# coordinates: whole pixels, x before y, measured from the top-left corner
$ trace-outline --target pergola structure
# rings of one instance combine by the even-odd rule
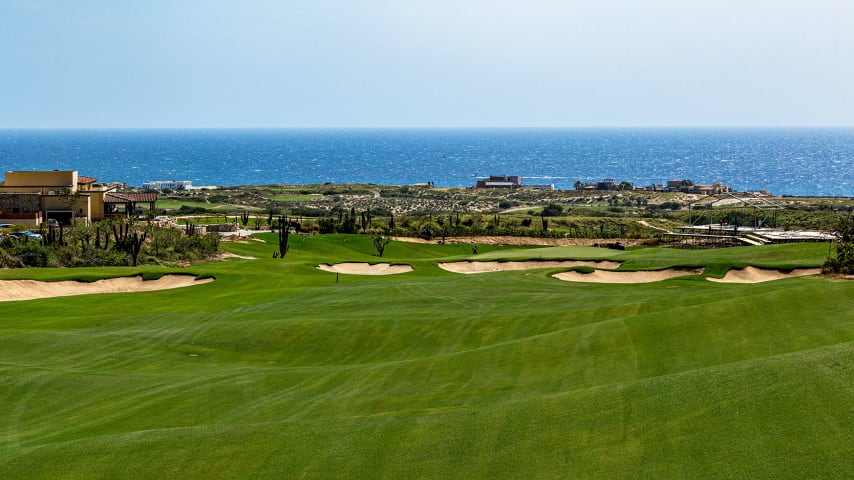
[[[664,235],[690,247],[717,247],[741,245],[761,245],[782,240],[767,237],[773,232],[777,232],[776,228],[778,223],[777,213],[785,208],[760,195],[743,192],[724,192],[706,196],[688,205],[689,219],[688,225],[677,227],[678,232],[670,232]],[[737,214],[733,215],[732,210],[749,210],[749,215]],[[804,241],[800,238],[793,239],[786,239],[786,241]]]
[[[726,192],[706,196],[689,204],[689,224],[675,228],[679,232],[668,232],[661,235],[686,247],[697,248],[712,248],[741,245],[763,245],[771,243],[810,242],[833,241],[833,235],[819,231],[797,231],[779,230],[778,225],[778,211],[785,209],[764,196],[745,192]],[[749,211],[746,216],[744,210]]]
[[[752,225],[744,225],[742,227],[755,229],[766,227],[776,228],[778,221],[777,213],[785,208],[760,195],[747,192],[728,192],[710,195],[689,204],[689,223],[691,227],[699,226],[709,228],[716,225],[720,230],[727,226],[735,232],[742,226],[737,221],[732,225],[725,224],[719,215],[715,216],[716,208],[718,213],[723,209],[752,209]],[[709,223],[699,225],[704,220]]]
[[[158,196],[157,192],[109,192],[104,197],[105,216],[128,216],[134,213],[139,203],[148,203],[149,210],[154,210],[156,201]]]

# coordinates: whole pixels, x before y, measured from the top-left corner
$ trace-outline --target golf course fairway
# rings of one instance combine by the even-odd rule
[[[271,258],[278,244],[274,234],[260,234],[261,242],[231,243],[222,247],[244,257],[177,267],[1,270],[0,280],[84,280],[142,275],[149,280],[175,273],[216,281],[161,291],[96,294],[0,302],[0,479],[122,479],[447,478],[532,479],[596,478],[753,479],[854,478],[854,282],[815,275],[753,283],[718,283],[705,279],[748,267],[784,270],[818,267],[828,254],[827,244],[789,244],[702,251],[652,248],[621,251],[584,247],[506,247],[484,244],[474,256],[470,246],[392,242],[378,258],[369,236],[327,235],[293,238],[285,258]],[[704,273],[638,284],[567,282],[551,277],[567,268],[545,268],[464,275],[440,269],[439,262],[559,260],[619,262],[619,271],[696,270]],[[413,268],[402,275],[339,275],[317,269],[317,265],[381,262]]]

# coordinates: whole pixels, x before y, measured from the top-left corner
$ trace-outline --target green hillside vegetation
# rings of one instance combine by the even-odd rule
[[[440,270],[438,262],[543,259],[605,259],[622,262],[621,271],[705,266],[710,276],[748,265],[785,269],[820,266],[827,258],[828,244],[794,244],[709,250],[507,247],[480,245],[476,256],[466,244],[441,245],[392,242],[379,259],[368,235],[291,236],[288,255],[274,260],[278,237],[271,233],[222,246],[236,254],[258,258],[197,263],[183,269],[152,266],[69,269],[0,270],[0,278],[93,279],[142,273],[151,278],[173,272],[217,278],[210,284],[157,292],[107,294],[0,303],[0,412],[0,478],[52,479],[197,478],[269,479],[290,478],[700,478],[854,478],[854,282],[825,277],[804,277],[752,284],[715,284],[698,275],[648,284],[620,285],[563,282],[550,277],[560,268],[465,275]],[[337,275],[316,269],[320,263],[381,262],[412,265],[414,272],[388,276]]]
[[[362,215],[367,219],[364,230],[382,229],[395,236],[418,236],[428,227],[438,236],[466,236],[475,235],[602,239],[620,238],[654,242],[660,239],[662,231],[671,231],[690,222],[709,223],[708,212],[701,207],[703,195],[675,192],[629,191],[545,191],[492,189],[432,188],[362,184],[324,184],[291,186],[273,185],[226,187],[187,191],[167,192],[161,196],[154,211],[144,212],[146,216],[165,215],[173,217],[201,216],[208,214],[232,221],[246,211],[250,216],[249,228],[265,228],[269,213],[298,219],[301,231],[321,233],[362,233]],[[769,200],[785,210],[756,212],[751,208],[719,208],[712,215],[712,224],[722,220],[732,224],[751,225],[759,219],[766,225],[786,230],[831,230],[845,213],[854,210],[854,200],[847,198],[820,198],[778,197]],[[351,214],[357,217],[355,224],[344,222],[342,217]],[[688,204],[700,201],[689,213]]]

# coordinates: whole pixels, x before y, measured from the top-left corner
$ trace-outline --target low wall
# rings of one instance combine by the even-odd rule
[[[6,213],[21,214],[31,214],[35,212],[40,212],[40,195],[37,193],[0,193],[0,214],[7,216]]]
[[[239,228],[238,224],[232,223],[228,223],[224,224],[201,224],[196,226],[197,229],[201,228],[205,230],[200,233],[213,232],[238,232]]]

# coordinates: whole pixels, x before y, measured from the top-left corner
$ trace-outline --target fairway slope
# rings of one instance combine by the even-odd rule
[[[828,248],[805,245],[694,251],[656,248],[619,251],[581,247],[500,247],[482,244],[475,256],[470,246],[392,242],[380,259],[369,236],[339,235],[292,236],[287,256],[272,258],[275,234],[258,234],[269,241],[228,244],[228,250],[257,259],[193,263],[193,274],[217,280],[198,289],[4,303],[0,322],[0,479],[278,479],[282,478],[459,479],[671,478],[676,479],[753,479],[854,478],[854,317],[854,283],[825,277],[793,278],[780,282],[724,285],[703,280],[749,264],[782,271],[819,265]],[[568,269],[565,264],[550,270],[464,275],[442,271],[438,262],[559,260],[621,261],[620,270],[577,275],[651,276],[673,267],[686,278],[631,285],[559,282],[549,275]],[[54,281],[139,274],[139,269],[105,269],[4,271],[0,273]],[[336,275],[317,269],[322,264],[344,270],[411,266],[410,274],[382,277]],[[174,270],[143,267],[148,279]]]

